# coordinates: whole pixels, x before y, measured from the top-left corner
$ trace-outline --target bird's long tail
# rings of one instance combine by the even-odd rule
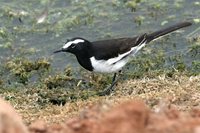
[[[190,22],[180,22],[182,23],[178,23],[169,27],[165,28],[155,32],[148,34],[147,33],[146,40],[147,38],[146,43],[147,43],[158,38],[170,33],[179,29],[192,25],[192,23]]]

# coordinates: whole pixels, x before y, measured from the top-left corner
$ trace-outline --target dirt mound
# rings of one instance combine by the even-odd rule
[[[0,133],[28,133],[28,131],[25,126],[22,122],[21,118],[18,115],[10,105],[1,99],[0,100]]]
[[[143,102],[138,100],[126,102],[112,109],[108,112],[99,112],[96,108],[92,108],[89,110],[82,113],[79,117],[67,120],[65,123],[48,125],[44,121],[39,120],[33,123],[27,127],[24,126],[21,119],[15,112],[10,105],[1,100],[0,101],[0,133],[61,133],[169,133],[167,132],[174,133],[189,133],[193,132],[196,133],[200,133],[200,110],[196,109],[189,112],[181,112],[170,106],[164,102],[159,105],[155,111],[151,111],[151,110],[147,108]]]

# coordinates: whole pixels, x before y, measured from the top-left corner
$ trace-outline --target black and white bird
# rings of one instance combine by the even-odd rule
[[[149,34],[146,33],[135,37],[119,38],[115,39],[103,40],[91,42],[85,39],[80,37],[76,37],[71,39],[67,41],[61,49],[54,52],[54,53],[63,52],[67,52],[71,53],[75,55],[80,65],[87,70],[96,72],[107,73],[114,73],[114,74],[111,86],[105,90],[102,94],[102,95],[109,94],[112,90],[113,87],[117,80],[116,79],[116,75],[129,61],[131,57],[134,57],[137,52],[147,44],[152,41],[167,34],[184,27],[190,26],[193,23],[187,22],[182,22],[171,26],[154,32]]]

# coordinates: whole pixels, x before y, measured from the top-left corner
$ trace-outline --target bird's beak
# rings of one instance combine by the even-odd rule
[[[62,49],[58,50],[57,50],[52,53],[55,53],[64,52],[64,50]]]

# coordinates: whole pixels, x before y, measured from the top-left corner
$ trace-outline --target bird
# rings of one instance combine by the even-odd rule
[[[123,67],[130,61],[131,57],[135,57],[136,53],[140,50],[145,46],[151,42],[172,32],[185,27],[192,25],[192,23],[191,22],[183,21],[185,22],[180,22],[173,25],[165,28],[160,28],[162,29],[151,33],[146,33],[131,37],[126,37],[110,39],[94,41],[90,41],[84,38],[80,37],[75,37],[68,40],[66,42],[61,49],[54,51],[54,53],[65,52],[70,53],[75,55],[79,64],[84,68],[89,71],[95,72],[106,73],[114,73],[111,85],[99,94],[99,95],[103,96],[104,95],[108,95],[113,91],[113,87],[116,83],[117,81],[116,77],[118,72],[120,73]]]

